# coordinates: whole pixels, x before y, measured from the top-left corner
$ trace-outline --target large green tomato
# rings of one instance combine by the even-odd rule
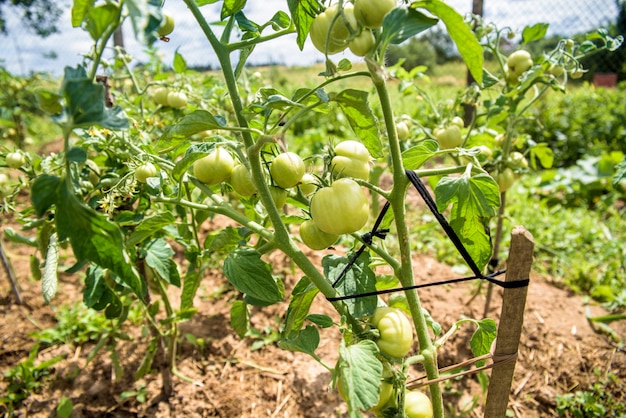
[[[27,161],[26,160],[25,156],[21,152],[17,151],[9,153],[6,156],[6,163],[8,167],[16,169],[21,167],[25,165]]]
[[[514,52],[508,57],[507,62],[506,68],[507,72],[507,79],[510,84],[517,84],[521,75],[532,67],[533,61],[530,53],[524,50],[519,50]]]
[[[455,148],[459,146],[463,143],[463,137],[460,128],[456,125],[452,124],[445,128],[439,128],[434,131],[434,135],[438,142],[441,149],[450,149]]]
[[[397,6],[397,0],[356,0],[354,6],[354,13],[359,22],[365,27],[374,29],[381,27],[385,15]]]
[[[358,30],[358,23],[354,15],[354,9],[351,3],[344,3],[343,8],[343,15],[340,14],[338,4],[334,4],[329,7],[323,12],[317,15],[311,25],[309,35],[314,46],[321,52],[331,55],[338,53],[348,48],[350,33],[348,26],[354,31]]]
[[[275,157],[270,166],[270,173],[275,183],[280,187],[287,189],[295,186],[301,181],[306,169],[305,163],[300,156],[292,152],[284,152]]]
[[[374,46],[375,42],[375,38],[372,32],[368,29],[364,29],[358,36],[351,40],[349,44],[349,48],[352,53],[357,56],[364,57],[371,51]]]
[[[196,161],[193,166],[193,170],[194,176],[203,183],[210,185],[214,185],[224,181],[230,177],[234,168],[234,161],[228,150],[221,148],[217,148],[208,155]]]
[[[158,87],[153,91],[151,96],[154,102],[162,106],[168,106],[168,96],[170,92],[168,88],[164,87]]]
[[[330,187],[325,187],[317,191],[311,200],[310,211],[313,220],[320,230],[330,234],[340,235],[355,232],[361,229],[367,222],[369,215],[369,201],[364,191],[354,180],[347,178],[335,180]]]
[[[380,336],[376,343],[382,352],[394,358],[400,358],[405,356],[411,349],[413,342],[413,330],[410,322],[406,315],[399,309],[390,307],[378,307],[375,311],[370,321],[374,327],[378,329]]]
[[[156,177],[157,173],[157,168],[150,162],[148,162],[136,168],[134,175],[137,181],[142,183],[146,183],[148,178],[152,177]]]
[[[369,163],[371,157],[366,147],[360,142],[352,140],[348,140],[340,143],[334,148],[335,155],[331,162],[331,168],[334,174],[341,176],[357,178],[368,181],[370,168]]]
[[[162,22],[160,27],[157,30],[158,35],[161,37],[165,37],[173,32],[175,26],[175,22],[173,18],[173,16],[168,13],[164,12],[163,15],[164,18]]]
[[[235,166],[230,177],[230,183],[233,188],[239,195],[244,196],[250,196],[256,193],[257,190],[253,182],[252,177],[250,173],[246,167],[242,164],[237,164],[239,165]]]
[[[183,92],[169,92],[167,98],[167,103],[170,107],[175,108],[182,108],[186,106],[188,100],[186,94]]]
[[[299,226],[299,234],[304,244],[308,247],[314,250],[322,250],[329,247],[338,240],[339,236],[334,234],[329,234],[319,229],[315,223],[311,220],[306,220]]]
[[[407,391],[405,394],[405,413],[408,418],[433,418],[433,410],[431,401],[425,393],[418,391]]]

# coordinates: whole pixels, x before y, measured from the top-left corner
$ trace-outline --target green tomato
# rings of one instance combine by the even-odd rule
[[[160,27],[158,28],[157,32],[160,37],[165,37],[173,32],[175,26],[175,22],[173,18],[169,13],[163,12],[163,16],[164,18],[162,22]]]
[[[317,15],[311,25],[309,35],[313,44],[320,52],[332,55],[340,52],[346,49],[349,43],[350,31],[349,27],[355,32],[358,28],[358,23],[354,15],[354,9],[351,3],[343,3],[343,15],[341,15],[337,4],[333,4],[323,12]]]
[[[86,168],[89,170],[88,173],[89,182],[94,186],[95,186],[99,183],[100,179],[100,169],[98,165],[92,160],[89,159],[85,161]]]
[[[381,377],[379,388],[379,396],[377,404],[372,407],[371,410],[376,413],[380,412],[383,408],[390,400],[394,393],[394,384],[385,380],[393,376],[393,374],[388,363],[384,363],[382,376]]]
[[[406,316],[400,309],[389,307],[378,307],[375,311],[370,321],[374,327],[378,329],[380,336],[376,343],[382,352],[394,358],[403,358],[410,350],[413,343],[413,330],[411,324]]]
[[[331,161],[331,169],[334,174],[340,176],[357,178],[368,181],[370,168],[369,163],[371,157],[366,147],[361,142],[350,140],[341,142],[335,146],[334,151],[335,155]]]
[[[494,177],[499,187],[499,191],[502,193],[507,191],[514,184],[515,180],[515,174],[511,168],[507,167],[501,172],[496,172]]]
[[[510,84],[517,84],[520,76],[532,67],[533,61],[530,53],[524,50],[519,50],[514,52],[508,57],[506,66],[507,74],[507,79]]]
[[[136,168],[134,175],[137,181],[142,183],[146,183],[148,178],[152,177],[156,177],[157,173],[157,168],[150,162],[148,162]]]
[[[334,151],[335,155],[347,157],[351,159],[360,161],[365,162],[369,162],[371,158],[370,154],[366,147],[361,142],[352,140],[347,140],[341,142],[334,147]]]
[[[435,137],[437,140],[441,149],[450,149],[455,148],[463,144],[463,139],[462,134],[460,128],[456,125],[450,125],[449,127],[436,129],[434,132]]]
[[[356,0],[354,6],[354,13],[359,22],[365,27],[374,29],[382,26],[384,16],[397,6],[397,0]]]
[[[454,125],[458,126],[460,129],[464,128],[465,124],[463,119],[461,117],[457,116],[456,116],[451,120],[451,124]]]
[[[433,418],[433,410],[431,401],[428,396],[424,393],[420,391],[407,391],[405,394],[405,413],[408,418]]]
[[[312,250],[322,250],[329,247],[338,240],[339,236],[334,234],[329,234],[319,229],[313,220],[306,220],[299,226],[299,234],[304,244]]]
[[[250,196],[256,193],[257,190],[254,184],[251,174],[246,167],[242,164],[237,164],[233,169],[232,173],[230,177],[230,183],[233,188],[239,195],[244,196]]]
[[[576,68],[570,72],[570,77],[573,79],[578,79],[582,78],[582,77],[586,71],[581,68]]]
[[[170,107],[175,108],[182,108],[186,106],[188,100],[186,94],[183,92],[169,92],[168,96],[167,97],[167,103]]]
[[[408,139],[410,132],[409,126],[403,121],[399,121],[401,122],[396,123],[396,130],[398,137],[398,139],[402,141]]]
[[[193,172],[195,177],[204,184],[213,185],[223,182],[230,177],[234,167],[234,161],[228,150],[221,148],[217,148],[208,155],[195,161],[193,168]]]
[[[275,183],[280,187],[287,189],[296,186],[302,179],[305,173],[306,167],[304,162],[300,156],[291,152],[286,152],[278,155],[272,162],[270,166],[270,173]]]
[[[565,71],[563,65],[559,64],[551,64],[547,72],[555,77],[559,77],[563,75]]]
[[[16,169],[21,167],[27,164],[26,158],[23,153],[19,152],[20,151],[16,151],[14,152],[8,153],[6,156],[6,163],[8,167]]]
[[[313,220],[320,230],[330,234],[339,235],[355,232],[361,229],[367,222],[369,215],[369,202],[367,196],[361,187],[353,179],[343,178],[333,182],[331,186],[322,188],[313,195],[310,206],[310,212]]]
[[[308,196],[314,193],[317,189],[317,181],[316,177],[309,173],[305,173],[303,176],[299,185],[301,191],[304,196]]]
[[[522,153],[516,151],[510,153],[508,158],[507,165],[513,169],[521,169],[528,168],[528,162],[526,158]]]
[[[272,199],[277,208],[282,208],[286,203],[288,194],[286,190],[279,187],[271,186],[270,185],[269,189]]]
[[[170,92],[168,88],[164,87],[157,87],[152,93],[151,97],[156,104],[163,106],[168,106],[168,96]]]
[[[349,48],[352,53],[357,56],[364,57],[371,51],[375,44],[375,38],[373,33],[367,29],[363,29],[360,34],[349,42]]]

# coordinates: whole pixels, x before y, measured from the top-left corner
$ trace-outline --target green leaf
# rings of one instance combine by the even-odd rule
[[[95,0],[73,0],[71,11],[71,21],[72,27],[79,27],[85,19],[89,11],[93,6],[95,4]]]
[[[489,318],[485,318],[477,322],[478,327],[470,339],[470,345],[472,352],[475,357],[479,357],[490,352],[492,344],[496,337],[497,333],[497,329],[495,321]],[[475,364],[479,367],[481,366],[486,362],[483,360]]]
[[[340,107],[348,119],[350,125],[354,131],[359,137],[370,153],[375,158],[381,157],[383,148],[382,145],[376,119],[370,107],[368,98],[369,96],[367,92],[353,89],[346,89],[332,96],[331,100],[339,104]]]
[[[269,303],[275,303],[283,300],[283,293],[276,281],[272,276],[270,265],[261,260],[261,253],[255,250],[248,248],[239,248],[228,255],[224,262],[223,270],[228,281],[239,291],[261,301]]]
[[[136,227],[127,242],[127,246],[133,246],[147,239],[167,226],[174,224],[175,218],[171,212],[162,212],[148,218],[143,219]]]
[[[376,291],[376,277],[373,271],[369,268],[370,256],[366,251],[357,260],[347,272],[342,280],[338,283],[336,288],[341,295],[354,295]],[[377,305],[377,295],[370,296],[344,300],[349,312],[356,318],[372,315]],[[350,260],[349,256],[328,255],[322,259],[322,265],[324,269],[324,274],[331,283],[334,283]]]
[[[36,212],[39,217],[43,216],[48,209],[57,202],[59,190],[58,190],[61,183],[61,179],[55,176],[43,174],[36,178],[33,182],[31,190],[31,200]]]
[[[33,247],[38,248],[38,242],[37,238],[32,237],[28,237],[24,235],[20,234],[11,227],[5,227],[3,231],[5,239],[11,242],[17,243],[21,245],[25,245]]]
[[[61,113],[63,109],[61,101],[62,97],[60,94],[42,89],[38,89],[36,92],[36,96],[38,105],[42,110],[52,115],[57,115]]]
[[[537,161],[542,165],[540,166],[547,169],[552,168],[554,161],[554,154],[553,152],[546,143],[540,143],[530,149],[530,154],[531,166],[534,170],[538,168]]]
[[[291,17],[297,30],[297,44],[301,50],[302,50],[306,41],[312,23],[319,10],[319,5],[317,0],[289,0],[287,1]]]
[[[439,147],[436,141],[432,140],[426,140],[421,142],[417,145],[404,151],[402,154],[402,158],[405,168],[409,170],[416,170],[422,166],[427,161],[438,151]]]
[[[248,331],[250,327],[249,316],[249,312],[246,303],[242,301],[238,300],[232,303],[230,311],[230,324],[240,338],[244,338]]]
[[[285,337],[280,339],[278,342],[279,347],[285,350],[300,352],[311,355],[314,359],[320,359],[315,353],[315,351],[319,345],[320,337],[319,332],[315,326],[310,325],[296,333],[292,333],[289,338]]]
[[[215,232],[213,232],[208,234],[204,242],[204,249],[212,254],[227,253],[232,251],[239,246],[242,240],[242,237],[239,232],[239,228],[227,227]]]
[[[193,307],[193,302],[202,279],[201,272],[197,262],[189,262],[187,270],[183,283],[183,287],[181,297],[180,310],[187,310]]]
[[[466,172],[460,177],[445,177],[440,180],[435,189],[437,209],[440,213],[444,212],[449,205],[453,205],[450,214],[450,225],[456,232],[472,258],[481,271],[491,258],[491,238],[486,231],[489,219],[494,216],[500,204],[500,196],[497,184],[490,175],[483,173],[473,176]]]
[[[137,272],[132,266],[131,260],[125,250],[123,234],[117,225],[112,223],[105,217],[79,202],[65,182],[60,188],[55,219],[59,240],[69,239],[78,262],[90,261],[104,268],[110,269],[114,273],[142,300],[145,296],[145,289],[144,284],[140,279]]]
[[[447,4],[440,0],[429,0],[414,3],[410,6],[414,8],[420,7],[425,9],[442,20],[446,27],[450,36],[455,43],[471,74],[478,84],[482,86],[483,68],[483,49],[473,32],[460,14]]]
[[[187,65],[186,61],[183,56],[179,53],[177,48],[174,55],[173,66],[174,72],[178,74],[184,73],[187,69]]]
[[[337,363],[336,370],[341,381],[342,386],[346,402],[348,406],[349,416],[360,416],[359,410],[367,410],[378,403],[380,381],[382,374],[383,366],[378,357],[378,349],[375,343],[370,340],[363,340],[356,344],[346,347],[343,341],[339,348],[339,359]]]
[[[106,283],[103,269],[92,264],[87,270],[85,280],[85,287],[83,293],[83,301],[86,306],[95,310],[101,310],[106,308],[110,304],[120,302],[117,296]]]
[[[303,277],[296,285],[292,292],[290,303],[286,313],[284,329],[284,335],[288,338],[292,337],[297,332],[301,329],[310,310],[312,303],[319,291],[310,281],[307,277]]]
[[[524,45],[534,41],[542,40],[546,35],[549,25],[548,23],[538,23],[531,26],[527,26],[523,29],[522,36],[522,45]]]
[[[438,20],[427,16],[413,8],[395,8],[386,15],[383,20],[383,32],[381,42],[384,45],[393,44],[397,45],[426,30],[437,24]]]
[[[120,24],[121,8],[117,3],[105,3],[89,9],[88,16],[85,27],[91,36],[93,40],[97,41],[103,36],[105,32],[114,30],[113,28],[117,27]]]
[[[175,141],[185,140],[190,136],[203,131],[215,129],[220,129],[226,126],[226,122],[223,117],[211,115],[208,111],[202,110],[197,110],[183,117],[175,124],[169,127],[160,138],[160,141],[170,142]],[[172,146],[169,143],[165,146]]]
[[[150,343],[139,367],[135,373],[134,377],[135,381],[137,381],[150,372],[153,362],[155,355],[157,351],[159,339],[155,338],[150,341]]]
[[[57,276],[58,258],[59,255],[58,250],[57,234],[53,233],[50,237],[47,250],[44,271],[42,277],[42,292],[45,302],[49,304],[56,294],[58,285],[58,274]]]
[[[157,31],[163,21],[162,4],[162,0],[125,0],[124,4],[128,10],[129,17],[132,25],[135,38],[142,44],[149,46],[158,39]]]
[[[224,3],[222,7],[220,19],[223,20],[226,18],[231,16],[240,11],[244,8],[246,4],[246,0],[224,0]]]
[[[311,314],[306,317],[306,320],[310,321],[319,326],[323,328],[328,328],[334,325],[334,322],[332,318],[327,315],[319,314]]]
[[[56,409],[56,413],[58,418],[70,418],[71,415],[73,411],[73,405],[72,400],[66,397],[64,395],[59,402]]]
[[[172,176],[178,181],[179,181],[195,161],[207,155],[214,150],[216,144],[221,137],[213,137],[214,141],[201,143],[202,144],[195,144],[189,147],[182,159],[177,162],[172,172]]]
[[[145,261],[160,277],[176,287],[180,287],[180,277],[176,263],[173,257],[175,253],[169,244],[163,238],[157,238],[149,243],[145,248],[146,254]]]

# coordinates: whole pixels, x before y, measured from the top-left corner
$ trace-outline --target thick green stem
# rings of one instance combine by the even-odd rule
[[[408,182],[402,160],[400,143],[396,130],[392,104],[382,67],[368,59],[368,67],[380,101],[389,140],[389,150],[391,155],[394,185],[389,198],[394,215],[400,249],[400,258],[401,264],[399,280],[404,287],[414,286],[410,240],[409,233],[406,222],[405,200]],[[420,352],[424,359],[424,367],[429,379],[433,380],[439,377],[436,352],[429,335],[426,319],[422,311],[421,303],[415,290],[405,292],[418,337]],[[444,414],[442,396],[438,383],[434,383],[429,386],[433,405],[433,410],[435,418],[443,418]]]

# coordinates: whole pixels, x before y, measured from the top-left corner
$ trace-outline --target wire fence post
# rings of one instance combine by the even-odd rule
[[[507,362],[493,369],[489,384],[484,417],[489,418],[505,418],[511,389],[522,328],[528,288],[528,286],[517,288],[505,288],[503,292],[502,310],[497,333],[496,345],[493,353],[494,361],[499,358],[514,356],[514,361]],[[505,282],[528,280],[533,258],[534,241],[531,234],[521,226],[517,226],[512,230]]]

